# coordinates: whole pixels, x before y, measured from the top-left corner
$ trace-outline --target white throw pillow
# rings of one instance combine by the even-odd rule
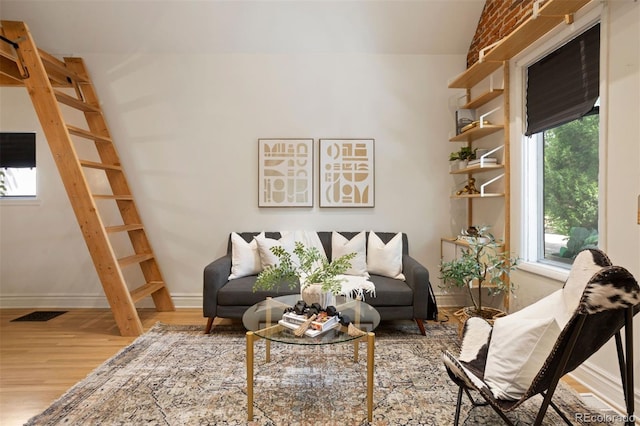
[[[369,234],[367,252],[367,269],[370,274],[375,274],[405,281],[405,277],[402,273],[402,233],[397,233],[386,245],[372,230]]]
[[[294,241],[301,242],[304,246],[308,248],[315,247],[319,252],[324,259],[327,259],[326,252],[317,232],[315,231],[306,231],[281,231],[281,236],[289,238],[293,238]]]
[[[492,332],[485,369],[484,379],[496,398],[517,400],[525,393],[551,351],[561,331],[552,315],[540,319],[527,318],[523,315],[512,314],[496,319]]]
[[[356,253],[356,255],[351,261],[351,267],[343,274],[349,275],[369,277],[367,270],[366,243],[366,232],[364,231],[360,232],[350,240],[339,233],[334,231],[332,234],[332,261],[351,253]]]
[[[228,278],[229,280],[257,274],[263,270],[260,257],[258,252],[257,243],[254,238],[251,242],[246,242],[240,235],[235,232],[231,232],[232,254],[232,260],[231,273]],[[264,236],[264,233],[259,234]]]
[[[295,247],[295,238],[294,234],[288,234],[283,236],[278,240],[268,238],[261,234],[254,238],[257,244],[258,252],[260,257],[262,268],[265,269],[269,266],[276,266],[279,262],[278,258],[270,249],[276,246],[281,246],[288,252],[292,254],[292,260],[293,264],[300,263],[293,251]]]

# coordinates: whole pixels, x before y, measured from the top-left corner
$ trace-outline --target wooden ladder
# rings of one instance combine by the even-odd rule
[[[62,61],[37,48],[24,22],[2,21],[2,28],[5,37],[17,44],[17,64],[24,69],[15,74],[24,73],[23,82],[29,93],[60,174],[117,324],[122,336],[138,336],[144,331],[134,303],[151,295],[158,311],[171,311],[175,309],[140,217],[100,106],[99,100],[82,58],[66,58]],[[130,291],[123,273],[123,267],[138,264],[145,283]],[[86,121],[86,128],[65,123],[63,108],[69,115],[82,116],[76,110],[84,114]],[[114,202],[121,218],[116,219],[117,224],[104,225],[109,215],[103,213],[104,221],[98,208],[99,203],[103,211],[115,212]],[[127,233],[129,243],[122,244],[122,237],[113,245],[110,236]],[[101,189],[105,193],[97,194],[91,189],[97,186],[110,187],[110,191]],[[93,141],[96,148],[74,145],[74,139],[77,144]],[[103,173],[107,178],[100,176],[101,186],[94,182],[95,173]],[[115,247],[128,253],[122,257],[117,257]],[[90,156],[91,160],[79,158],[78,151]],[[102,171],[93,173],[88,180],[87,169]],[[127,271],[127,276],[135,278],[136,273]]]

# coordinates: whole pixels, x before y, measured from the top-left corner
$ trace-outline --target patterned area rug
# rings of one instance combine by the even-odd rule
[[[353,345],[347,344],[314,347],[272,344],[270,364],[264,362],[265,348],[263,340],[255,344],[254,420],[247,423],[247,409],[245,355],[246,342],[243,329],[237,326],[217,327],[211,335],[202,335],[202,326],[172,326],[158,323],[148,332],[113,357],[72,388],[44,412],[29,421],[28,425],[140,425],[366,425],[366,347],[362,343],[359,362],[353,363]],[[457,328],[444,324],[428,324],[428,337],[420,336],[414,324],[391,324],[376,329],[373,425],[449,425],[453,423],[457,389],[449,379],[441,361],[441,352],[445,349],[456,349],[458,345]],[[602,424],[593,422],[596,414],[586,407],[575,392],[563,385],[556,391],[555,401],[577,425],[576,412],[590,420],[589,425]],[[489,406],[472,408],[468,401],[463,404],[461,425],[500,425],[501,421]],[[541,400],[535,397],[509,417],[521,424],[532,424]],[[544,425],[556,425],[564,422],[550,408]]]

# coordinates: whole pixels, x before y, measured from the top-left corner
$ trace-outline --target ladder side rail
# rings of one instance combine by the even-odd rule
[[[52,153],[82,232],[116,321],[122,335],[135,336],[142,334],[143,328],[107,235],[104,225],[99,216],[89,187],[83,173],[69,133],[65,124],[62,120],[63,116],[44,66],[26,24],[14,21],[2,21],[6,35],[15,40],[20,40],[19,45],[22,55],[22,59],[29,73],[29,78],[24,80],[36,112],[39,118]]]

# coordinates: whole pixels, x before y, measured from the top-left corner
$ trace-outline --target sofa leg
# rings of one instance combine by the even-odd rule
[[[426,332],[424,324],[424,321],[416,318],[415,321],[417,324],[420,330],[420,331],[423,336],[426,336]]]
[[[207,323],[204,334],[209,334],[211,330],[213,323],[214,319],[213,317],[209,317]]]

